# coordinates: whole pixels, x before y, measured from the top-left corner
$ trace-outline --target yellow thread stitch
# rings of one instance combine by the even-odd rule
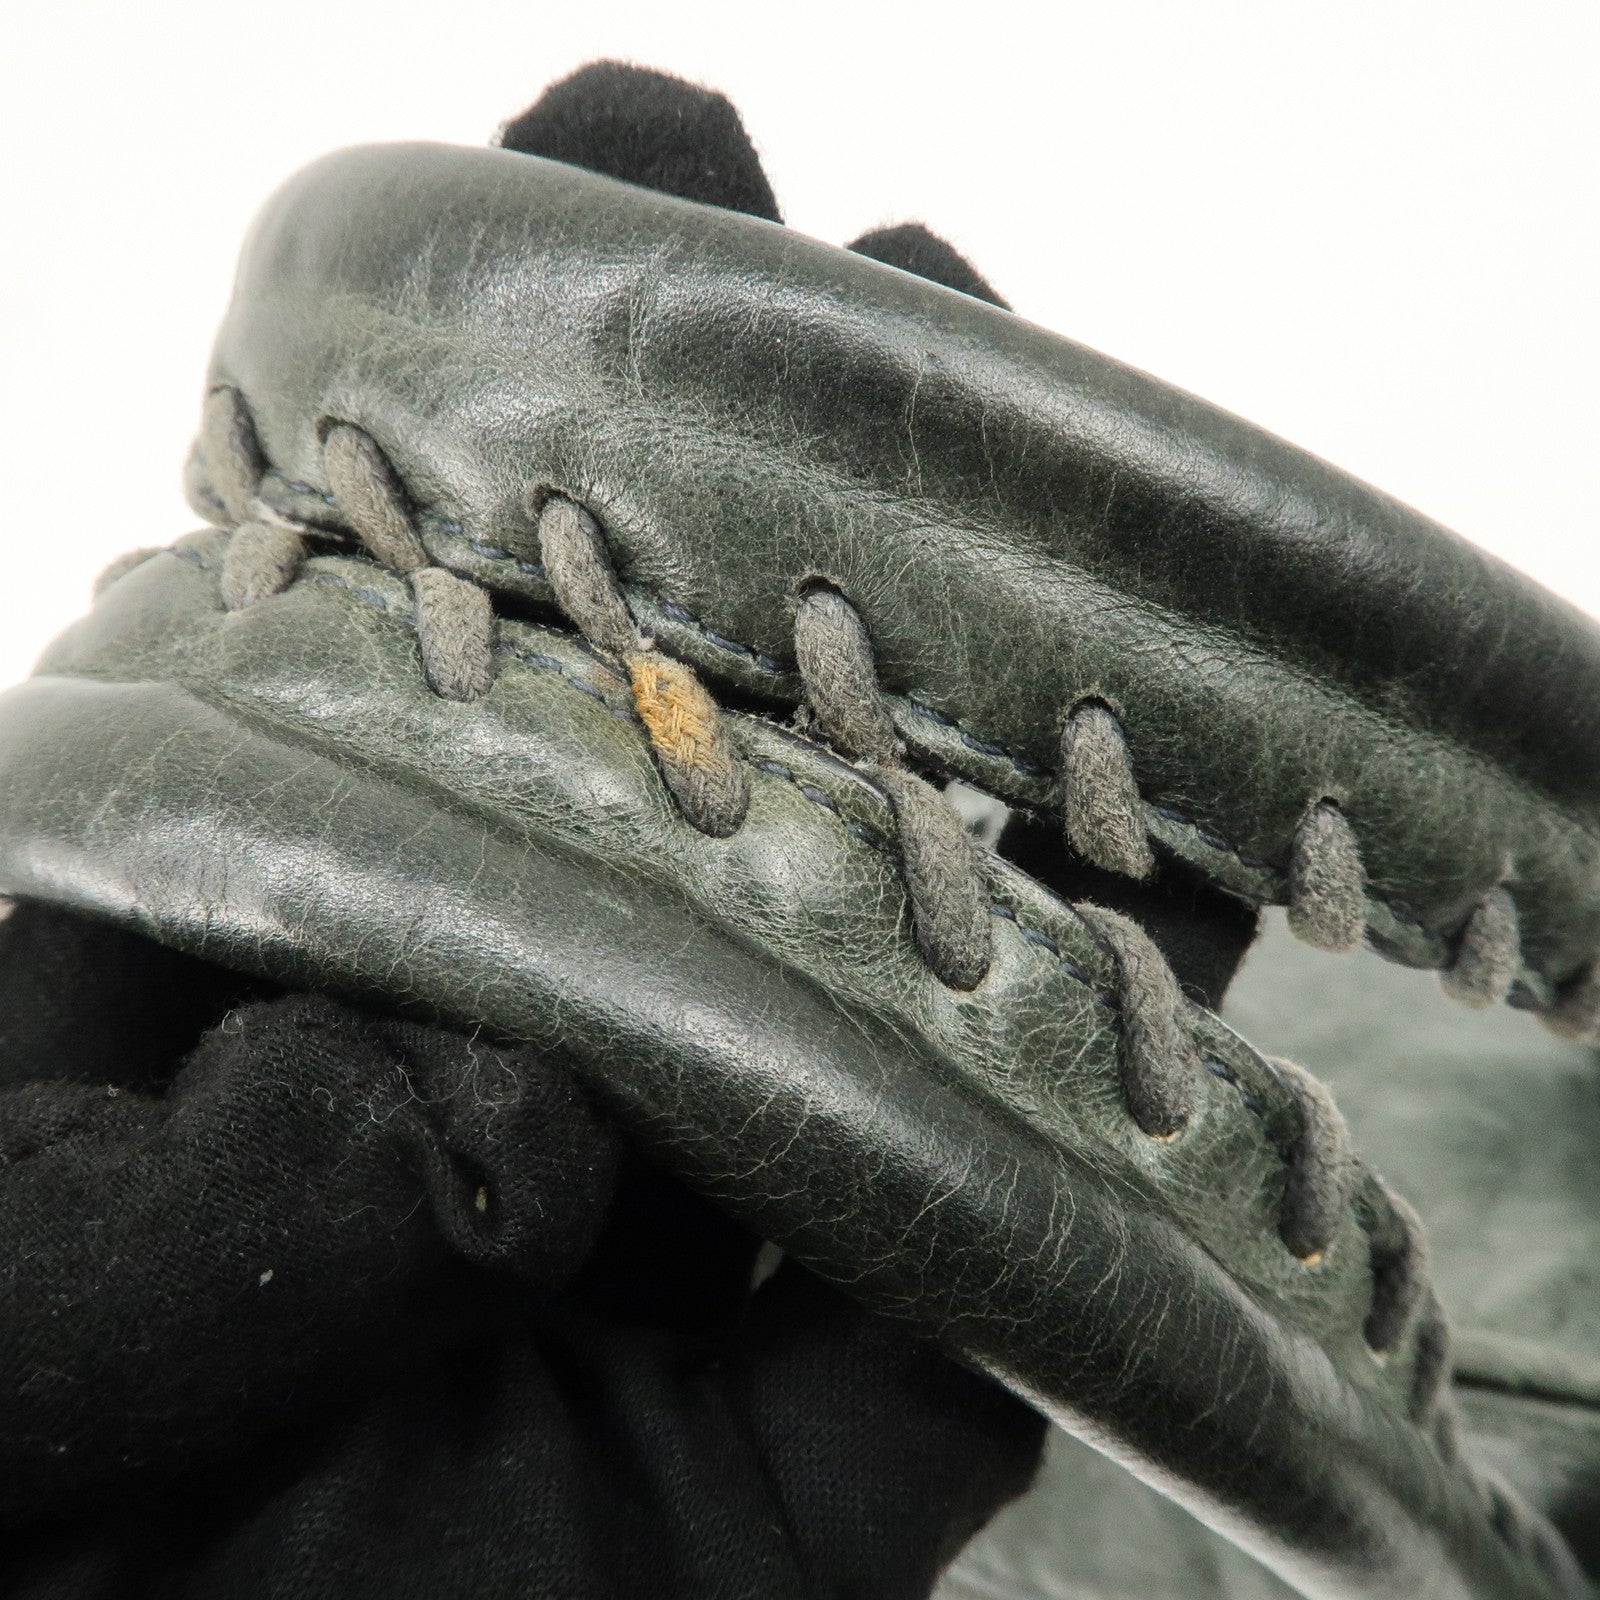
[[[715,704],[691,669],[652,650],[630,653],[625,659],[629,671],[638,712],[652,740],[666,761],[706,769],[720,763]]]

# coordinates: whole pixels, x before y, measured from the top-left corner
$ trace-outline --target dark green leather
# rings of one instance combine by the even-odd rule
[[[1561,1041],[1510,1012],[1472,1015],[1445,1001],[1419,975],[1386,968],[1367,954],[1347,962],[1318,960],[1279,933],[1254,953],[1228,1003],[1227,1016],[1265,1048],[1291,1055],[1331,1085],[1364,1154],[1412,1200],[1428,1221],[1433,1276],[1455,1325],[1456,1391],[1479,1453],[1567,1532],[1592,1568],[1600,1567],[1600,1072],[1595,1049]]]
[[[1156,837],[1242,896],[1280,899],[1291,836],[1310,802],[1332,796],[1355,826],[1370,879],[1372,940],[1407,963],[1442,964],[1470,908],[1509,871],[1525,934],[1521,1001],[1541,1006],[1600,949],[1595,806],[1600,645],[1582,618],[1430,523],[1237,421],[1001,312],[769,225],[503,153],[410,146],[337,155],[291,183],[253,232],[210,376],[243,396],[268,464],[259,499],[334,536],[285,591],[228,613],[218,590],[227,533],[199,533],[126,573],[0,705],[0,890],[74,904],[230,966],[559,1048],[672,1168],[874,1306],[916,1321],[1312,1595],[1543,1597],[1588,1592],[1556,1536],[1415,1415],[1416,1329],[1381,1361],[1365,1343],[1374,1253],[1353,1208],[1317,1266],[1291,1257],[1280,1235],[1287,1091],[1247,1044],[1202,1013],[1198,1113],[1170,1143],[1143,1136],[1127,1115],[1107,951],[1071,909],[1001,859],[983,857],[996,959],[970,993],[942,986],[918,955],[886,797],[854,767],[752,713],[724,718],[750,780],[749,815],[728,839],[694,832],[672,804],[618,669],[550,615],[530,506],[554,487],[594,510],[637,618],[732,700],[781,706],[796,694],[789,640],[798,585],[825,576],[861,611],[912,757],[1047,812],[1062,717],[1087,694],[1121,715]],[[425,683],[406,583],[350,550],[321,473],[326,423],[358,424],[393,463],[433,560],[492,587],[500,601],[493,686],[482,700],[445,701]],[[196,505],[223,522],[203,450],[190,465]]]
[[[793,698],[791,627],[796,586],[814,574],[832,578],[864,614],[912,750],[994,792],[1050,809],[1061,720],[1082,697],[1103,696],[1122,717],[1155,834],[1234,890],[1279,901],[1291,838],[1309,804],[1331,796],[1352,820],[1369,875],[1371,936],[1404,962],[1438,967],[1476,902],[1508,872],[1523,923],[1524,1002],[1539,1004],[1600,953],[1600,650],[1594,626],[1561,602],[1418,514],[1231,416],[1000,310],[778,227],[507,152],[406,145],[348,151],[314,164],[271,201],[252,232],[210,374],[244,394],[273,468],[264,497],[295,517],[329,520],[317,429],[327,417],[357,423],[378,440],[416,500],[433,557],[507,593],[547,599],[526,502],[530,488],[557,486],[601,519],[636,612],[670,650],[722,684],[782,700]],[[191,485],[205,508],[207,463],[196,459]]]
[[[1269,922],[1230,992],[1223,1016],[1264,1048],[1294,1057],[1332,1085],[1363,1152],[1417,1205],[1429,1222],[1433,1275],[1456,1328],[1456,1395],[1470,1448],[1562,1527],[1592,1567],[1600,1563],[1600,1081],[1595,1051],[1560,1041],[1513,1013],[1472,1016],[1450,1002],[1422,975],[1386,966],[1371,955],[1332,961],[1298,944],[1275,918]],[[1202,1526],[1071,1439],[1055,1439],[1038,1487],[999,1518],[962,1557],[940,1590],[938,1600],[1278,1600],[1286,1587]]]
[[[1582,1593],[1582,1581],[1536,1530],[1506,1533],[1505,1503],[1409,1420],[1413,1342],[1377,1362],[1361,1335],[1372,1292],[1367,1240],[1352,1213],[1317,1268],[1292,1258],[1277,1233],[1285,1166],[1269,1130],[1284,1092],[1255,1055],[1215,1018],[1196,1019],[1204,1050],[1266,1107],[1257,1116],[1234,1086],[1202,1073],[1198,1116],[1170,1143],[1140,1135],[1123,1104],[1105,955],[1069,908],[1001,861],[987,860],[997,961],[979,989],[962,995],[932,978],[911,940],[886,803],[850,766],[756,718],[728,719],[751,767],[751,812],[730,840],[689,830],[666,795],[616,672],[567,632],[502,620],[495,688],[478,703],[444,702],[423,681],[404,583],[361,560],[319,557],[286,592],[238,613],[223,610],[217,582],[226,535],[207,532],[135,567],[41,661],[40,675],[0,699],[0,888],[73,903],[225,964],[547,1043],[569,1054],[633,1130],[690,1179],[874,1306],[913,1319],[1260,1555],[1310,1594],[1531,1596]]]

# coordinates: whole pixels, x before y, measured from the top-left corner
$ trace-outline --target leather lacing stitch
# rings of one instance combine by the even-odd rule
[[[1085,860],[1116,873],[1142,879],[1153,869],[1154,858],[1128,743],[1114,710],[1090,698],[1075,705],[1065,719],[1060,742],[1060,784],[1066,840]],[[304,554],[303,531],[256,497],[266,469],[238,393],[219,388],[208,399],[204,439],[214,495],[232,521],[250,523],[233,567],[230,603],[245,604],[284,585]],[[396,483],[358,528],[373,553],[410,577],[420,610],[441,620],[424,623],[421,634],[430,681],[448,698],[471,698],[485,686],[489,668],[483,641],[491,625],[469,581],[430,563],[414,528],[383,512],[383,504],[404,505]],[[1341,953],[1358,947],[1366,930],[1368,885],[1355,833],[1336,800],[1325,796],[1307,807],[1292,842],[1287,875],[1288,922],[1299,938],[1322,949]],[[1504,881],[1485,891],[1461,930],[1440,982],[1455,999],[1477,1008],[1498,1004],[1511,994],[1522,962],[1518,906]],[[1555,1031],[1576,1040],[1600,1034],[1600,965],[1597,961],[1571,979],[1539,1017]],[[359,484],[342,495],[330,461],[331,494],[297,483],[290,485],[337,507],[349,518],[361,510]],[[447,661],[435,647],[458,630],[471,644],[460,658]],[[700,723],[662,682],[657,699],[690,725]],[[702,781],[679,761],[667,769],[670,781]],[[723,800],[728,818],[739,810],[731,795]],[[962,964],[953,950],[947,970],[957,972]],[[385,537],[385,524],[394,527],[397,538]],[[674,671],[674,685],[688,682]]]
[[[1069,845],[1094,865],[1135,878],[1147,877],[1154,865],[1131,756],[1120,722],[1106,705],[1089,700],[1075,707],[1067,718],[1061,741],[1061,776],[1066,835]],[[1334,799],[1321,798],[1307,809],[1293,837],[1288,872],[1287,920],[1293,933],[1312,946],[1340,954],[1358,948],[1365,933],[1367,909],[1366,876],[1354,829]],[[1469,1006],[1486,1007],[1505,1001],[1522,966],[1518,909],[1508,889],[1501,883],[1485,893],[1462,930],[1450,965],[1440,973],[1441,983],[1452,997]],[[1558,1028],[1583,1033],[1600,1021],[1600,978],[1570,992],[1545,1019]]]
[[[407,579],[412,591],[425,673],[432,689],[446,699],[468,702],[486,693],[492,682],[493,612],[490,596],[479,586],[431,563],[413,524],[410,509],[396,475],[374,441],[359,429],[336,422],[323,435],[323,460],[337,505],[375,560]],[[280,591],[292,581],[306,553],[306,530],[266,511],[256,494],[264,466],[251,420],[236,390],[218,389],[207,397],[202,427],[215,490],[236,527],[225,560],[221,584],[225,606],[234,611]]]
[[[818,580],[800,594],[795,617],[795,654],[809,712],[824,735],[880,788],[894,814],[916,941],[933,974],[955,990],[971,990],[987,975],[994,951],[989,895],[974,843],[944,795],[909,767],[879,683],[868,630],[858,611],[834,586]],[[1279,1140],[1286,1164],[1279,1233],[1287,1249],[1308,1266],[1318,1265],[1350,1206],[1369,1237],[1373,1290],[1364,1339],[1380,1359],[1417,1328],[1411,1413],[1450,1454],[1449,1419],[1439,1402],[1448,1382],[1448,1336],[1442,1314],[1427,1285],[1425,1244],[1415,1213],[1351,1155],[1345,1123],[1322,1085],[1297,1065],[1261,1057],[1284,1092],[1289,1126]],[[590,512],[562,494],[547,494],[536,516],[543,565],[559,605],[593,647],[621,662],[664,780],[685,820],[705,834],[726,838],[740,827],[749,803],[748,779],[715,703],[690,666],[664,655],[629,612],[602,531]],[[377,444],[363,430],[336,421],[323,431],[323,457],[334,504],[375,560],[404,577],[411,588],[425,676],[441,697],[468,702],[486,694],[493,681],[494,613],[486,590],[429,562],[401,482]],[[1233,1070],[1201,1059],[1176,976],[1156,945],[1136,923],[1110,909],[1079,902],[1072,907],[1111,962],[1121,1029],[1119,1060],[1125,1102],[1134,1123],[1154,1140],[1174,1139],[1194,1114],[1203,1068],[1239,1086]],[[226,608],[238,611],[292,584],[307,552],[307,530],[264,507],[256,494],[265,465],[242,397],[225,387],[207,397],[203,437],[214,488],[235,528],[224,558],[220,587]],[[1137,792],[1120,726],[1106,707],[1087,703],[1069,717],[1062,747],[1069,830],[1088,859],[1142,876],[1152,868],[1148,841],[1134,825]],[[1347,918],[1360,863],[1346,823],[1335,807],[1316,807],[1301,829],[1302,916],[1327,919],[1333,905]]]

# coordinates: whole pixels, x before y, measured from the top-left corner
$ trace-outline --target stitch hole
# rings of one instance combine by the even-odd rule
[[[524,492],[523,504],[532,525],[536,527],[540,516],[548,503],[554,499],[566,499],[586,509],[596,522],[604,526],[603,520],[588,506],[584,496],[571,488],[544,481],[533,485]]]

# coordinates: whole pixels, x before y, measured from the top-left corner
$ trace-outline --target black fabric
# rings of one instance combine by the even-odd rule
[[[1009,305],[960,253],[921,223],[909,223],[871,231],[858,237],[846,247],[851,251],[927,279],[1005,309],[1010,309]]]
[[[364,1595],[611,1597],[921,1596],[965,1537],[1031,1478],[1044,1429],[1029,1409],[788,1263],[751,1293],[757,1240],[629,1154],[555,1061],[302,996],[248,1001],[139,1091],[110,1089],[78,1058],[40,1075],[69,1014],[107,1038],[125,992],[118,973],[83,958],[106,947],[101,928],[28,904],[0,926],[0,970],[11,994],[57,983],[6,1046],[31,1065],[0,1088],[0,1332],[0,1593],[25,1597]]]
[[[0,1087],[34,1077],[57,1079],[69,1073],[83,1083],[147,1089],[240,999],[266,994],[266,985],[253,984],[109,925],[67,919],[39,907],[0,926]],[[62,1008],[59,995],[95,991],[98,1003],[84,1009]]]
[[[560,161],[683,198],[746,213],[775,222],[782,221],[776,199],[738,113],[726,97],[662,73],[607,60],[588,65],[547,89],[534,104],[507,124],[499,137],[502,148]]]

